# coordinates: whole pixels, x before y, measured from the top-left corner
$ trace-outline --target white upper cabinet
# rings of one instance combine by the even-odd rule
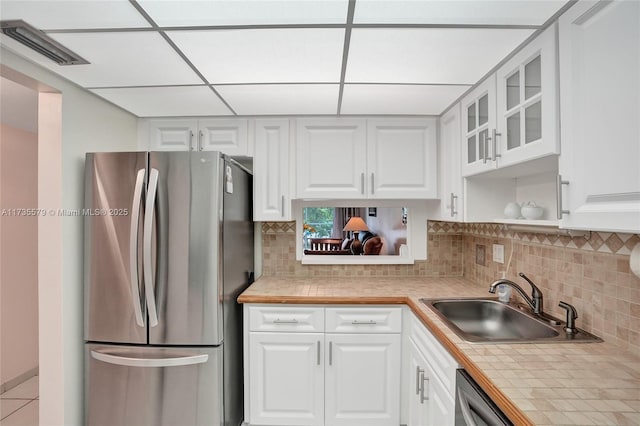
[[[297,176],[297,198],[362,198],[366,197],[365,180],[366,158],[366,121],[362,119],[309,118],[296,120]]]
[[[198,131],[197,124],[197,120],[149,120],[149,137],[148,146],[150,150],[159,151],[180,151],[193,150],[197,149],[196,140],[196,136]]]
[[[562,137],[562,154],[560,158],[560,180],[568,184],[561,185],[559,210],[565,211],[560,222],[560,227],[638,233],[640,229],[640,95],[640,2],[634,1],[600,2],[587,1],[577,3],[560,18],[560,57]]]
[[[440,118],[439,123],[440,132],[439,151],[439,182],[441,186],[441,202],[440,219],[450,221],[462,221],[463,217],[463,201],[460,154],[461,124],[460,104],[457,104]]]
[[[436,119],[351,119],[317,118],[297,120],[297,198],[312,198],[342,199],[380,198],[385,199],[435,198],[437,194],[436,143]]]
[[[255,123],[254,172],[254,207],[253,216],[255,221],[291,221],[290,176],[290,140],[289,119],[257,119]]]
[[[369,119],[367,131],[367,173],[369,177],[369,197],[385,199],[410,198],[414,199],[427,198],[437,198],[437,190],[436,119]]]
[[[156,151],[182,151],[186,150],[219,151],[231,156],[246,156],[250,154],[248,140],[248,119],[223,119],[213,118],[200,120],[192,119],[184,119],[149,120],[148,125],[149,149]]]
[[[552,25],[506,62],[493,74],[481,83],[462,100],[462,144],[463,148],[462,165],[462,176],[469,176],[559,153],[557,61],[556,54],[556,25]]]
[[[538,158],[546,155],[559,153],[558,120],[557,107],[558,103],[556,45],[556,24],[546,30],[499,68],[496,74],[497,95],[496,99],[497,111],[497,138],[490,134],[490,148],[492,158],[497,157],[499,166],[506,166]],[[497,143],[497,152],[492,151]]]
[[[495,75],[492,75],[465,96],[461,103],[462,113],[462,175],[467,176],[494,169],[496,162],[491,160],[495,150],[489,152],[489,139],[496,128],[496,96]]]
[[[244,119],[207,119],[198,121],[198,149],[202,151],[219,151],[232,156],[245,156],[249,154],[248,143],[248,120]]]

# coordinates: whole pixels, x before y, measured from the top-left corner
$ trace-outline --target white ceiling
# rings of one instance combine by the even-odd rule
[[[1,0],[0,7],[1,20],[23,19],[91,63],[86,65],[60,66],[4,35],[0,36],[2,45],[66,78],[138,116],[236,115],[355,114],[439,114],[554,15],[567,1],[545,0],[492,1],[482,0],[435,1],[429,0],[110,0]]]

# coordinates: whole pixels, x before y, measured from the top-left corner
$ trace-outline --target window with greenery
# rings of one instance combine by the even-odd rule
[[[335,209],[332,207],[308,207],[303,209],[303,219],[306,233],[313,238],[320,238],[331,237],[334,220]]]

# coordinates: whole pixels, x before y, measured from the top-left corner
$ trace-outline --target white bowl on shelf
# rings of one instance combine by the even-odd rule
[[[537,206],[534,202],[529,202],[521,207],[521,214],[525,219],[530,220],[537,220],[541,219],[544,215],[544,208]]]

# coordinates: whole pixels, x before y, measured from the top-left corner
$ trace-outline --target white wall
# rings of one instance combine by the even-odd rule
[[[62,217],[60,221],[62,229],[60,277],[40,277],[39,288],[60,282],[59,300],[41,300],[40,313],[40,369],[40,421],[42,425],[83,425],[83,290],[82,273],[83,239],[82,217]],[[83,166],[85,153],[93,151],[132,151],[137,149],[137,117],[109,103],[2,47],[0,51],[0,62],[8,67],[58,90],[62,95],[61,159],[59,165],[62,172],[60,205],[64,208],[72,209],[83,208]],[[46,356],[61,357],[62,376],[45,370],[42,360]],[[61,338],[42,344],[47,335]],[[54,401],[63,405],[64,410],[57,410]],[[49,288],[49,294],[57,294]]]
[[[1,231],[0,242],[2,256],[0,260],[0,345],[2,352],[0,358],[0,384],[10,382],[38,368],[38,285],[37,264],[38,216],[10,215],[1,215],[0,220]],[[0,209],[36,208],[38,199],[37,150],[37,134],[2,124],[0,132]]]

